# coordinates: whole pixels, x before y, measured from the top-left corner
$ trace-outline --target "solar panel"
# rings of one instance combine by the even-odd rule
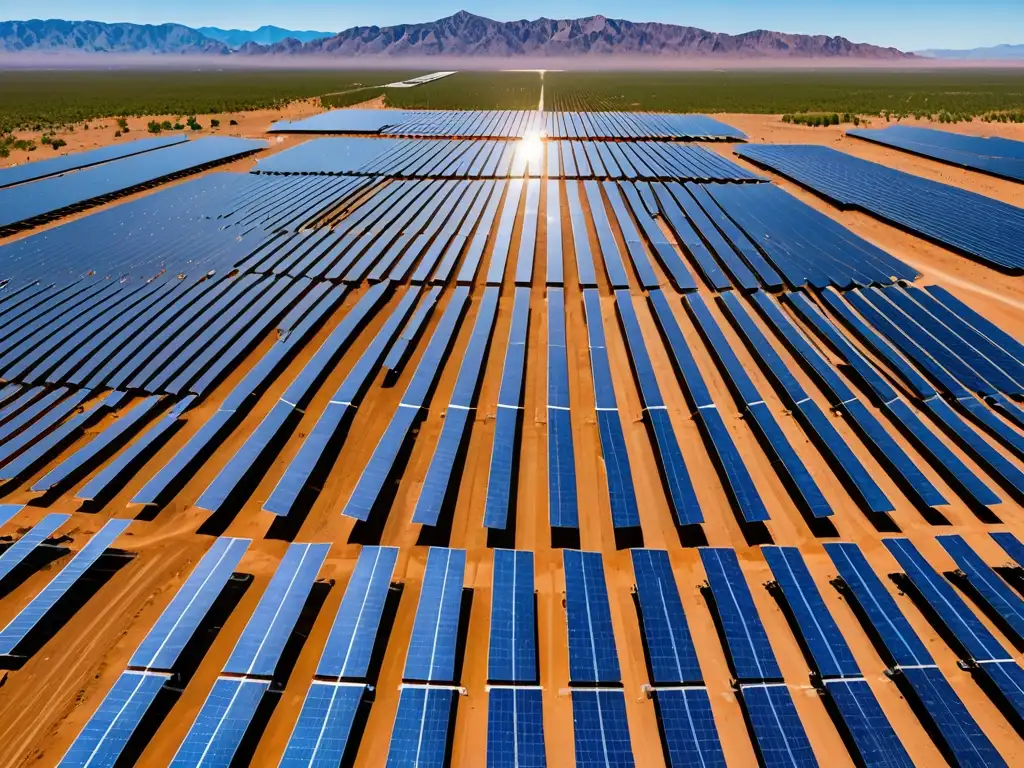
[[[61,760],[60,765],[69,768],[73,766],[114,766],[138,725],[161,689],[171,679],[169,674],[129,671],[121,674]]]
[[[495,549],[494,557],[488,662],[488,681],[495,683],[532,683],[538,681],[534,584],[534,561],[532,552],[501,549]]]
[[[515,277],[515,283],[518,287],[531,285],[537,237],[537,230],[541,184],[540,179],[530,179],[526,186],[526,203],[522,222],[521,237],[517,259]]]
[[[269,677],[273,675],[284,647],[292,632],[319,571],[330,548],[330,544],[315,544],[293,543],[288,548],[222,671],[227,674],[252,675]]]
[[[549,406],[547,413],[548,457],[548,489],[549,523],[552,528],[579,528],[576,486],[575,462],[571,414],[569,410]]]
[[[26,187],[16,187],[0,190],[0,228],[6,228],[56,213],[73,206],[78,206],[106,196],[124,193],[139,186],[152,184],[169,177],[264,149],[268,145],[262,141],[231,137],[209,137],[166,148],[161,151],[143,153],[112,163],[100,165],[74,173],[38,181]]]
[[[999,661],[979,664],[976,674],[988,679],[990,692],[997,701],[1001,700],[1003,712],[1009,712],[1009,718],[1018,729],[1024,721],[1024,671],[1016,661]]]
[[[669,768],[681,768],[685,766],[698,765],[706,767],[726,765],[707,690],[701,687],[656,689],[652,692]]]
[[[317,677],[347,679],[366,679],[372,655],[398,555],[398,548],[367,546],[362,549],[345,591],[316,671]]]
[[[573,709],[574,743],[575,759],[577,768],[607,768],[612,765],[618,768],[633,768],[634,760],[626,716],[624,693],[618,690],[586,690],[574,689],[571,693]]]
[[[458,459],[466,440],[471,423],[497,313],[500,287],[487,287],[479,304],[478,312],[453,391],[440,437],[423,482],[423,487],[412,517],[412,522],[426,525],[436,525],[449,492]]]
[[[835,706],[863,764],[883,768],[910,767],[914,765],[866,681],[862,679],[848,680],[826,680],[823,686]]]
[[[298,768],[303,765],[312,768],[338,768],[350,747],[349,742],[353,725],[367,689],[363,684],[332,683],[314,680],[305,698],[299,716],[279,764],[279,768]]]
[[[825,543],[824,547],[838,570],[840,578],[863,615],[870,624],[884,648],[884,655],[891,663],[903,667],[935,664],[933,659],[855,543]]]
[[[597,411],[597,418],[602,454],[606,476],[613,527],[617,529],[640,528],[640,518],[623,430],[617,409],[613,411]]]
[[[192,571],[130,659],[127,666],[155,670],[172,670],[179,656],[219,595],[250,544],[250,539],[219,537]]]
[[[388,768],[421,768],[425,766],[444,766],[448,754],[456,692],[450,688],[416,687],[402,686],[389,748],[387,763]]]
[[[43,518],[25,534],[0,555],[0,581],[10,574],[12,570],[25,560],[30,554],[72,516],[68,514],[50,513]],[[21,506],[13,505],[8,506],[20,510]]]
[[[744,685],[740,687],[741,697],[755,737],[755,747],[764,766],[818,766],[817,761],[798,715],[789,690],[784,683],[758,685]]]
[[[491,687],[488,692],[488,722],[486,764],[487,768],[545,768],[546,762],[544,739],[542,704],[542,691],[538,688],[517,688]]]
[[[1012,243],[1019,240],[1024,221],[1015,207],[965,189],[926,179],[823,146],[779,145],[748,145],[734,151],[742,157],[764,167],[770,168],[845,207],[857,208],[914,233],[1012,274],[1020,274],[1022,262]],[[985,227],[983,221],[1004,220],[1005,226],[993,229]]]
[[[455,661],[461,612],[462,591],[466,560],[466,550],[430,547],[403,677],[407,681],[428,681],[436,683],[455,682]]]
[[[810,652],[816,672],[824,679],[841,677],[858,676],[861,672],[847,644],[821,596],[797,547],[762,547],[762,552],[771,569],[788,607],[796,622],[805,644]]]
[[[912,667],[900,667],[899,673],[907,683],[910,695],[916,698],[931,724],[930,733],[937,741],[951,763],[959,765],[1002,766],[1006,764],[938,668],[934,666]]]
[[[948,582],[933,569],[908,539],[883,539],[887,549],[899,563],[917,591],[928,604],[938,619],[949,631],[968,658],[979,662],[1011,659],[1010,655],[963,601]]]
[[[1024,636],[1024,602],[1016,592],[1009,587],[959,535],[943,535],[935,538],[952,557],[972,588],[981,599],[1019,638]]]
[[[619,683],[621,678],[601,553],[563,550],[566,587],[566,604],[570,668],[569,675],[571,684],[590,683]]]
[[[269,681],[220,677],[216,681],[209,695],[170,764],[174,768],[186,768],[225,767],[230,765],[263,696],[269,687]]]
[[[701,547],[700,552],[713,599],[712,603],[725,639],[730,662],[736,679],[741,682],[765,682],[782,680],[782,675],[734,550],[726,548]]]
[[[0,655],[13,655],[17,647],[38,624],[49,611],[86,572],[127,528],[133,521],[112,519],[107,521],[89,540],[32,601],[15,616],[0,632]]]
[[[546,267],[547,271],[546,284],[559,286],[563,284],[563,263],[561,213],[560,206],[560,186],[557,180],[552,175],[546,185]],[[553,161],[557,165],[558,154],[553,147],[549,146],[549,163]]]
[[[683,610],[668,554],[665,550],[633,549],[631,553],[642,627],[651,673],[651,682],[656,685],[678,685],[703,682],[703,677]]]
[[[0,187],[6,187],[64,173],[70,171],[88,167],[178,144],[188,140],[188,136],[183,134],[173,136],[148,138],[70,154],[46,160],[39,160],[22,165],[3,169],[0,175]]]
[[[1010,556],[1017,563],[1018,567],[1024,567],[1024,547],[1014,534],[1009,532],[994,532],[990,535]]]
[[[265,510],[280,515],[287,515],[293,510],[310,477],[325,459],[328,447],[333,445],[346,420],[361,401],[395,335],[411,312],[419,294],[418,287],[407,291],[336,391],[323,413],[305,439],[272,493],[263,506]]]

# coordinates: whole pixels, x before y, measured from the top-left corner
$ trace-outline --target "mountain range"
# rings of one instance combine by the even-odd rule
[[[980,61],[1000,61],[1024,60],[1024,44],[1005,44],[995,46],[970,49],[933,49],[916,52],[921,56],[929,58]]]
[[[199,27],[196,31],[209,38],[226,44],[232,49],[237,49],[248,43],[254,43],[265,46],[269,46],[287,39],[294,39],[304,43],[319,39],[333,36],[335,32],[315,31],[310,30],[304,31],[289,30],[270,25],[264,25],[255,30],[225,29],[214,27]]]
[[[267,27],[251,32],[211,28],[195,29],[176,24],[150,25],[114,24],[92,21],[38,20],[0,22],[0,53],[34,52],[95,54],[102,53],[162,55],[187,54],[257,57],[354,57],[387,58],[443,56],[485,58],[602,58],[614,55],[662,58],[768,58],[898,60],[915,57],[898,50],[822,35],[804,35],[758,30],[736,35],[711,32],[693,27],[647,22],[640,23],[597,16],[576,19],[499,22],[463,11],[432,22],[381,27],[356,27],[324,37],[318,32],[294,32]]]

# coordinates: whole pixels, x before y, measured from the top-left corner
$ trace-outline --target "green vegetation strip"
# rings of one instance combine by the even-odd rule
[[[896,118],[914,115],[945,121],[975,118],[1024,121],[1024,69],[881,70],[864,68],[841,70],[712,71],[691,72],[548,72],[545,77],[545,102],[548,109],[567,110],[612,110],[677,112],[791,114],[887,115]]]
[[[423,72],[267,69],[237,70],[153,70],[68,71],[38,71],[8,70],[0,72],[0,134],[18,130],[44,130],[112,116],[133,116],[218,114],[280,107],[292,101],[391,82]]]

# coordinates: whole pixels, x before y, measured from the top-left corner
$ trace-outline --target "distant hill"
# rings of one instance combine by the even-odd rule
[[[387,57],[432,55],[490,57],[557,57],[631,55],[670,57],[725,57],[901,59],[914,57],[895,49],[855,43],[841,37],[799,35],[761,30],[735,35],[710,32],[698,28],[650,22],[639,23],[597,16],[576,19],[500,22],[463,11],[433,22],[385,27],[355,27],[328,38],[296,46],[288,41],[269,46],[246,46],[246,54],[329,54],[333,56],[372,56]]]
[[[298,56],[394,58],[436,56],[501,59],[535,57],[559,58],[624,56],[662,58],[722,58],[902,60],[915,57],[901,51],[823,35],[801,35],[759,30],[732,36],[691,27],[649,22],[640,23],[597,16],[576,19],[499,22],[463,11],[433,22],[382,27],[356,27],[323,38],[319,32],[295,32],[267,26],[253,32],[207,28],[198,30],[176,24],[157,25],[109,24],[93,21],[40,20],[0,22],[0,52],[191,54],[291,57]]]
[[[962,60],[1024,60],[1024,44],[1004,44],[991,47],[958,50],[954,49],[931,49],[917,52],[919,56],[930,58]]]
[[[247,43],[253,43],[265,46],[272,45],[286,39],[294,39],[304,43],[318,39],[334,36],[335,32],[289,30],[269,25],[264,25],[253,31],[234,29],[227,30],[214,27],[200,27],[196,30],[208,38],[222,42],[234,49],[240,48]]]
[[[230,51],[225,44],[205,36],[196,30],[179,24],[143,25],[89,21],[41,20],[0,21],[0,52],[104,53],[161,54],[226,54]]]

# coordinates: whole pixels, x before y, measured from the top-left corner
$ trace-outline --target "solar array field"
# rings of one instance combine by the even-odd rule
[[[736,152],[711,143],[744,138],[741,132],[705,116],[610,113],[336,111],[273,131],[354,136],[190,140],[74,159],[2,180],[12,236],[0,242],[0,660],[0,763],[49,765],[352,766],[1014,765],[1022,747],[1024,692],[1024,350],[1007,309],[992,311],[964,281],[937,280],[918,252],[885,246],[842,225],[830,207],[772,181],[775,171],[844,206],[856,206],[908,230],[1013,272],[1012,234],[1021,210],[826,149],[746,144]],[[876,174],[907,194],[895,208],[876,208],[859,196]]]

